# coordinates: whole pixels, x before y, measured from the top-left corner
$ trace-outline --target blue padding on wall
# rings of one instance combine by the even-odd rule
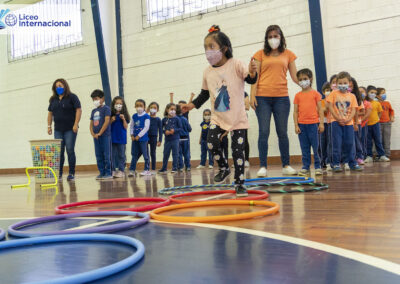
[[[116,29],[117,49],[118,70],[119,95],[119,96],[124,97],[124,90],[123,71],[122,50],[122,45],[121,24],[121,19],[120,4],[120,0],[115,0],[116,21]]]

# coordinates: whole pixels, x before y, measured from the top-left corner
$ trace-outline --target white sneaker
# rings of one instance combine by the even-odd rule
[[[267,171],[266,167],[261,167],[257,173],[257,176],[260,177],[266,177],[267,175]]]
[[[115,175],[119,172],[117,171],[112,171],[112,176],[115,177],[117,176]]]
[[[296,175],[297,173],[297,171],[290,166],[286,166],[286,167],[282,169],[283,176],[284,175]]]
[[[245,167],[248,168],[250,166],[249,161],[245,161]]]
[[[211,165],[208,166],[209,169],[213,169],[214,167]]]
[[[350,168],[348,164],[349,163],[345,163],[344,166],[345,171],[346,170],[350,170]]]
[[[369,156],[364,160],[364,163],[373,163],[373,158]]]
[[[391,160],[389,158],[385,156],[381,156],[378,161],[381,162],[388,162]]]
[[[136,174],[135,171],[129,171],[128,177],[135,177]]]
[[[147,170],[146,172],[146,170],[140,173],[141,176],[150,176],[151,174],[151,172]]]
[[[115,173],[114,177],[117,178],[124,178],[125,176],[124,172],[123,171],[119,171]]]
[[[319,169],[315,169],[315,175],[323,175],[323,171],[320,167]]]
[[[205,168],[205,166],[201,165],[200,165],[195,168],[200,169]]]
[[[328,164],[327,167],[326,171],[327,170],[328,171],[332,171],[332,168],[330,164]]]

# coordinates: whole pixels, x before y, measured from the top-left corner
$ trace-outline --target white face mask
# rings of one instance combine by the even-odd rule
[[[142,114],[144,110],[142,107],[137,107],[136,110],[138,114]]]
[[[325,96],[329,96],[329,95],[331,92],[330,91],[326,91],[325,94]]]
[[[176,112],[175,110],[170,110],[169,113],[170,116],[175,116]]]
[[[211,116],[204,116],[205,121],[206,120],[210,120]]]
[[[279,46],[281,42],[282,41],[278,38],[270,38],[272,39],[268,39],[268,42],[271,48],[273,49],[277,49]]]
[[[100,100],[94,100],[93,103],[96,108],[100,107],[101,105],[101,104]]]
[[[123,105],[121,104],[117,104],[114,106],[116,111],[118,111],[118,112],[122,110]]]
[[[299,85],[303,88],[307,88],[309,87],[311,82],[309,81],[311,80],[301,80],[303,81],[299,81]]]
[[[374,93],[369,93],[368,95],[370,99],[374,100],[376,98],[376,94]]]
[[[153,108],[151,108],[150,111],[151,114],[153,114],[157,113],[157,109]]]

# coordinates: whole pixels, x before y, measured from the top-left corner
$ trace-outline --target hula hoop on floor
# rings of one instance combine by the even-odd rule
[[[190,196],[205,195],[223,195],[234,194],[237,192],[234,190],[219,190],[217,191],[209,191],[191,192],[174,195],[170,197],[171,202],[180,203],[178,204],[193,202],[200,202],[206,201],[213,198],[214,197],[203,199],[205,200],[194,200],[192,201],[183,199],[179,199],[177,198]],[[269,195],[268,192],[263,191],[259,190],[248,190],[247,192],[250,194],[256,194],[256,196],[250,196],[238,198],[230,199],[228,200],[260,200],[268,198]]]
[[[5,231],[4,230],[0,228],[0,241],[4,239],[5,237]]]
[[[99,242],[99,241],[108,242],[113,242],[130,246],[136,249],[136,252],[130,256],[116,263],[90,271],[56,279],[33,282],[34,283],[50,283],[54,284],[67,283],[85,283],[90,282],[110,276],[128,268],[135,264],[143,258],[145,251],[145,247],[139,240],[129,237],[117,235],[95,234],[79,234],[75,235],[71,235],[51,236],[32,238],[2,242],[0,245],[0,251],[3,249],[16,248],[34,245],[67,242],[92,241]]]
[[[233,184],[209,184],[205,185],[193,185],[179,186],[161,189],[158,193],[164,195],[172,195],[189,192],[193,192],[193,190],[204,188],[233,188],[236,186]]]
[[[313,178],[299,177],[266,177],[264,178],[245,179],[244,183],[246,186],[250,186],[255,184],[264,183],[268,183],[272,184],[283,185],[296,184],[296,185],[300,184],[311,183],[315,181]]]
[[[249,219],[256,217],[262,216],[271,215],[279,211],[279,205],[276,203],[268,201],[252,200],[218,200],[216,201],[210,201],[194,202],[172,205],[156,209],[151,212],[150,215],[153,219],[166,222],[190,222],[194,223],[199,222],[212,222],[231,221]],[[173,210],[187,208],[193,208],[211,206],[217,206],[220,205],[251,205],[249,206],[258,205],[270,207],[263,210],[237,214],[214,216],[195,217],[189,216],[176,216],[160,215],[160,213]]]
[[[269,193],[300,193],[325,190],[329,188],[329,184],[319,183],[307,183],[284,185],[285,186],[295,186],[293,185],[301,186],[302,188],[280,189],[271,189],[271,187],[276,186],[283,186],[279,184],[262,183],[258,183],[260,184],[255,184],[250,187],[252,188],[256,188],[261,191],[265,191]],[[264,187],[269,187],[267,188],[262,188]]]
[[[80,234],[87,233],[97,233],[117,231],[137,227],[146,223],[149,221],[149,215],[144,213],[124,211],[112,211],[102,212],[91,212],[68,214],[58,215],[43,217],[22,221],[9,226],[8,233],[13,236],[25,238],[28,237],[33,237],[55,235]],[[52,231],[39,233],[26,231],[19,231],[20,228],[42,223],[65,219],[79,217],[92,217],[94,216],[129,216],[142,217],[139,220],[127,221],[118,224],[102,226],[93,228],[75,229],[66,230],[60,231]],[[112,219],[105,222],[112,222],[119,221],[122,219]]]
[[[89,210],[69,209],[69,210],[65,208],[77,207],[86,205],[103,204],[111,203],[130,202],[156,202],[158,203],[131,208],[112,209],[98,210],[103,212],[108,211],[132,211],[137,212],[150,211],[157,208],[169,205],[171,201],[168,199],[156,197],[148,197],[144,198],[124,198],[106,199],[87,201],[71,203],[58,206],[55,208],[55,212],[58,214],[76,213],[91,212],[99,212],[97,211]]]

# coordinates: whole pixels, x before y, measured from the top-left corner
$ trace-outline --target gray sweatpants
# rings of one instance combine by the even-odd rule
[[[388,123],[380,123],[381,132],[382,142],[383,147],[385,151],[385,155],[388,157],[390,157],[390,153],[391,135],[391,129],[392,123],[390,122],[386,122]]]

